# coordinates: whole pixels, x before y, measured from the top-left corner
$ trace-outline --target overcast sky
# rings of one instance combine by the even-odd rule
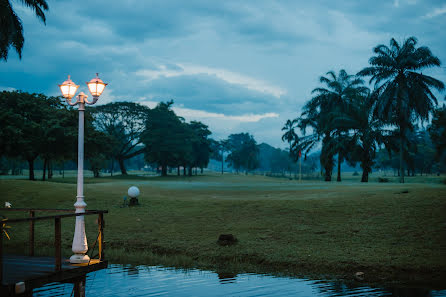
[[[46,27],[35,18],[30,10],[16,3],[15,10],[23,22],[25,41],[22,61],[13,50],[7,62],[0,62],[0,89],[13,89],[59,96],[58,86],[70,74],[74,82],[81,85],[81,90],[87,93],[85,82],[94,77],[96,72],[108,85],[99,102],[103,104],[114,101],[135,101],[154,107],[158,101],[174,100],[174,111],[188,120],[199,120],[209,125],[215,139],[226,138],[230,133],[248,132],[254,135],[258,143],[265,142],[278,147],[287,147],[281,141],[281,128],[286,120],[297,117],[304,102],[311,97],[311,90],[318,86],[318,78],[330,70],[338,71],[343,68],[352,75],[367,66],[373,47],[379,44],[388,44],[391,37],[401,41],[410,36],[418,37],[419,45],[426,45],[446,64],[446,1],[395,0],[355,1],[235,1],[99,0],[48,0],[49,8]],[[446,68],[438,68],[428,73],[446,83]]]

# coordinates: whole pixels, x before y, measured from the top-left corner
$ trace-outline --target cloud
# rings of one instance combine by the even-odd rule
[[[160,65],[158,69],[154,70],[140,70],[135,74],[142,76],[148,81],[154,80],[163,77],[172,77],[190,75],[198,75],[203,74],[216,77],[230,84],[235,84],[240,85],[248,89],[272,95],[276,97],[280,97],[286,93],[286,91],[280,87],[271,85],[264,81],[260,80],[241,74],[222,69],[211,68],[209,67],[197,65],[184,64],[178,63],[180,64],[174,64],[175,67],[163,65]]]
[[[441,7],[434,8],[434,9],[422,17],[429,19],[434,18],[441,15],[446,14],[446,4]]]
[[[226,137],[228,133],[250,132],[260,141],[280,145],[281,128],[286,120],[297,117],[304,102],[311,97],[311,90],[319,86],[318,78],[330,70],[346,69],[350,73],[355,73],[367,65],[374,46],[387,43],[392,36],[401,41],[410,36],[418,36],[421,46],[428,46],[442,61],[446,61],[446,52],[444,7],[434,0],[418,1],[413,0],[341,1],[323,0],[302,2],[258,0],[254,2],[193,0],[188,1],[174,0],[119,1],[115,0],[61,0],[51,1],[46,26],[37,19],[32,11],[18,2],[14,6],[23,23],[25,42],[22,61],[12,50],[8,62],[0,66],[0,81],[3,88],[59,95],[58,85],[69,75],[87,93],[85,83],[97,72],[108,85],[98,104],[116,101],[152,102],[174,100],[176,110],[192,117],[205,119],[216,134]],[[442,68],[432,76],[444,80],[445,74]]]

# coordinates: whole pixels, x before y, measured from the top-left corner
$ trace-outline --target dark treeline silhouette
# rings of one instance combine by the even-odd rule
[[[209,161],[211,140],[208,138],[211,133],[203,123],[194,121],[187,123],[169,108],[174,102],[160,103],[154,110],[136,103],[126,102],[117,102],[87,109],[85,124],[85,158],[95,177],[99,177],[100,171],[111,166],[111,173],[116,161],[123,175],[127,174],[124,161],[130,159],[140,168],[144,167],[138,156],[144,154],[145,159],[154,167],[160,166],[162,175],[167,175],[167,166],[179,168],[183,166],[185,174],[192,175],[192,168],[205,168]],[[22,165],[23,161],[27,161],[29,172],[29,180],[35,180],[34,165],[37,159],[43,170],[43,180],[52,177],[54,163],[61,164],[75,161],[77,154],[78,114],[77,110],[63,104],[60,97],[48,97],[42,94],[32,94],[16,91],[12,92],[2,91],[0,97],[0,162],[2,173],[17,173]]]
[[[285,133],[281,139],[290,143],[290,154],[294,159],[298,159],[298,152],[302,151],[305,158],[309,152],[321,144],[320,162],[325,181],[331,181],[336,155],[337,163],[337,181],[341,181],[341,164],[344,160],[352,165],[359,163],[363,171],[361,181],[366,183],[375,163],[377,151],[386,151],[391,155],[387,158],[392,160],[392,153],[398,153],[400,182],[404,182],[405,169],[414,174],[417,161],[417,150],[424,148],[426,154],[432,139],[436,151],[435,160],[444,163],[444,132],[445,127],[444,108],[434,109],[438,102],[433,90],[441,91],[445,88],[442,82],[421,72],[427,68],[440,66],[440,60],[426,47],[417,47],[417,38],[411,37],[400,44],[394,39],[390,39],[390,46],[378,45],[373,50],[375,55],[369,59],[370,66],[363,69],[356,75],[349,75],[343,68],[337,75],[333,70],[320,77],[321,86],[312,91],[313,97],[304,106],[301,114],[297,119],[287,121],[283,129]],[[418,123],[427,122],[433,113],[434,118],[428,132],[418,129]],[[432,162],[426,161],[419,172],[430,172],[434,166]],[[366,87],[362,77],[370,77],[371,90]],[[300,138],[293,132],[297,127],[304,135]],[[380,163],[378,167],[387,166]],[[440,163],[438,170],[442,168]]]

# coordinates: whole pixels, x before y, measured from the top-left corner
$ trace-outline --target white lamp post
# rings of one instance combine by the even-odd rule
[[[91,105],[96,103],[107,84],[98,78],[98,74],[87,84],[94,101],[89,102],[86,95],[82,92],[76,97],[77,101],[73,103],[71,100],[74,96],[79,86],[74,83],[68,75],[68,79],[59,86],[63,95],[66,99],[67,103],[71,106],[79,105],[78,109],[79,113],[78,147],[78,164],[77,187],[77,200],[74,205],[76,209],[76,213],[84,213],[87,204],[84,202],[83,185],[83,174],[84,152],[84,118],[85,104]],[[85,231],[85,225],[84,216],[77,216],[76,218],[75,231],[72,246],[72,250],[75,254],[70,257],[70,263],[88,263],[90,259],[86,253],[88,250],[88,246]]]

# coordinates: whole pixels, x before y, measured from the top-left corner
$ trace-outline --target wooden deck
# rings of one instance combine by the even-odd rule
[[[0,225],[0,296],[32,296],[33,289],[52,282],[69,282],[74,283],[74,297],[85,296],[85,288],[86,274],[89,272],[99,270],[107,267],[104,250],[104,214],[109,211],[103,210],[92,210],[81,213],[76,213],[72,210],[58,209],[4,209],[0,209],[3,213],[14,211],[24,212],[29,212],[29,218],[9,219],[3,219]],[[98,231],[97,238],[90,252],[92,258],[99,257],[85,264],[71,264],[68,259],[63,259],[61,245],[62,236],[61,225],[61,219],[71,217],[86,216],[89,215],[98,215],[97,223],[98,225]],[[5,226],[11,224],[20,224],[23,223],[29,223],[29,255],[9,255],[3,253],[3,238]],[[54,220],[54,253],[55,257],[40,257],[34,256],[34,223],[41,220]],[[34,216],[36,212],[54,212],[59,213],[56,215]],[[20,287],[24,293],[19,295],[15,292]],[[97,256],[92,256],[96,246],[98,250]]]
[[[0,296],[15,296],[15,284],[19,282],[24,282],[26,290],[27,291],[40,287],[48,283],[55,282],[72,282],[77,279],[84,278],[87,273],[105,268],[107,267],[107,261],[91,260],[89,264],[70,264],[68,259],[63,259],[62,261],[61,270],[57,271],[55,269],[55,258],[51,257],[38,257],[9,255],[3,255],[3,281],[0,288]]]

